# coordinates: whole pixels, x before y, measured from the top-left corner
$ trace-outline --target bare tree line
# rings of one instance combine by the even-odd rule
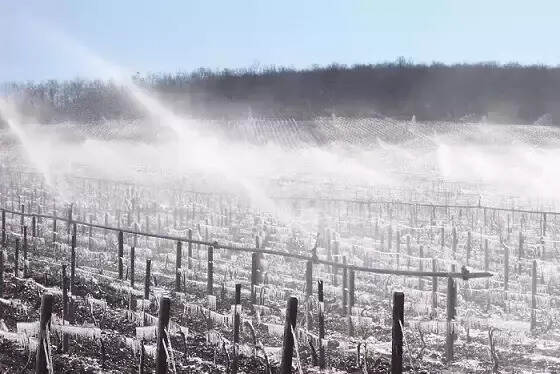
[[[401,58],[394,62],[371,65],[346,66],[337,64],[300,70],[273,66],[258,68],[213,71],[204,68],[190,73],[135,75],[132,79],[141,86],[152,91],[177,111],[197,117],[212,118],[245,118],[249,115],[269,117],[292,117],[298,119],[307,119],[319,116],[385,116],[408,119],[414,115],[418,120],[478,121],[486,117],[492,122],[530,124],[535,122],[560,123],[560,67],[530,65],[486,63],[446,65],[438,63],[427,64],[414,64]],[[126,89],[111,81],[75,79],[70,81],[51,81],[4,84],[4,91],[14,96],[23,112],[42,122],[73,121],[91,123],[113,120],[142,118],[144,114],[129,96]]]

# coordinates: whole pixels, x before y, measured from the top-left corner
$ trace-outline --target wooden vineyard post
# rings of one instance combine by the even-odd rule
[[[32,217],[32,237],[36,237],[37,236],[36,227],[36,217],[34,214]]]
[[[440,233],[441,238],[440,242],[441,246],[442,251],[443,250],[445,245],[445,233],[444,229],[445,230],[443,225],[442,224],[441,231],[441,235]]]
[[[448,277],[447,296],[447,320],[446,343],[446,359],[448,363],[452,362],[454,353],[453,347],[455,336],[453,321],[454,321],[456,314],[456,306],[457,290],[456,286],[455,281],[452,277]],[[455,267],[453,264],[451,272],[455,272]]]
[[[333,286],[336,287],[338,286],[338,267],[335,265],[332,266],[333,282]],[[337,263],[339,258],[338,255],[340,254],[339,249],[339,243],[337,239],[335,242],[334,240],[334,246],[333,253],[337,255],[338,256],[334,256],[334,262]]]
[[[256,287],[259,283],[259,276],[260,258],[259,253],[253,251],[252,256],[252,260],[251,283],[251,301],[252,305],[257,303],[256,291]]]
[[[438,306],[437,294],[438,286],[438,277],[433,275],[432,280],[432,308],[434,312],[434,314]],[[432,271],[435,272],[437,271],[437,262],[436,258],[432,258]]]
[[[467,236],[466,255],[466,265],[469,266],[471,251],[471,244],[472,236],[471,231],[468,231]]]
[[[419,248],[419,271],[422,272],[423,272],[423,267],[424,249],[422,245]],[[420,277],[419,275],[418,281],[419,286],[419,290],[423,290],[424,288],[424,282],[421,275]]]
[[[306,261],[306,271],[305,275],[306,283],[306,296],[307,298],[311,297],[313,291],[312,284],[312,278],[313,264],[311,260]]]
[[[23,233],[24,225],[24,221],[25,215],[24,217],[25,209],[25,205],[23,204],[21,204],[21,208],[20,225],[20,232]]]
[[[500,244],[504,251],[504,290],[507,291],[509,287],[508,285],[509,283],[509,248],[503,244],[502,238],[500,236]]]
[[[354,307],[355,301],[355,273],[353,269],[348,270],[348,283],[349,287],[348,298],[348,319],[349,335],[352,336],[354,335],[354,328],[351,317],[352,313],[352,308]]]
[[[145,358],[145,351],[144,344],[144,340],[143,338],[140,342],[140,353],[139,351],[140,358],[138,372],[138,374],[144,374]]]
[[[52,239],[53,247],[55,246],[57,238],[57,220],[55,219],[53,219],[52,234]],[[56,217],[56,213],[55,211],[55,215]]]
[[[404,292],[393,292],[393,313],[392,336],[391,368],[391,374],[402,374],[403,369],[403,365],[402,361],[403,357],[403,335],[402,326],[404,326]]]
[[[119,230],[118,237],[118,270],[119,280],[123,280],[123,265],[124,247],[124,243],[123,232]]]
[[[192,241],[191,243],[192,237],[192,229],[188,229],[188,240],[189,238],[188,246],[188,250],[187,254],[188,260],[188,265],[187,265],[189,270],[192,269]]]
[[[28,256],[27,235],[27,226],[23,226],[23,254],[23,277],[26,278],[28,277]]]
[[[6,246],[6,213],[4,209],[2,209],[1,219],[2,223],[1,242],[0,244],[4,247]]]
[[[523,239],[523,235],[521,231],[519,233],[519,238],[518,257],[518,264],[519,262],[518,272],[521,273],[522,269],[521,261],[523,254],[523,243],[524,245]]]
[[[2,224],[1,243],[2,247],[5,247],[6,245],[6,213],[4,209],[2,211],[1,218]]]
[[[67,231],[67,234],[70,234],[71,227],[73,219],[73,204],[69,204],[68,213]]]
[[[290,297],[287,302],[286,317],[284,331],[282,354],[280,372],[282,374],[291,374],[292,370],[292,359],[294,347],[294,336],[296,329],[297,312],[298,300],[294,297]]]
[[[42,297],[41,302],[40,315],[39,330],[38,343],[36,353],[35,374],[49,374],[49,366],[52,365],[50,354],[51,356],[50,348],[47,342],[49,338],[47,330],[50,324],[51,317],[54,298],[52,294],[45,293]]]
[[[70,272],[70,290],[72,295],[75,294],[75,278],[76,256],[76,226],[74,223],[73,230],[71,241],[71,252],[70,267],[71,265]]]
[[[208,250],[207,261],[208,262],[207,269],[207,295],[213,295],[213,252],[214,248],[212,246],[208,246]]]
[[[509,243],[511,231],[511,217],[509,213],[507,216],[507,239]]]
[[[167,297],[162,297],[160,301],[159,310],[157,330],[156,360],[156,374],[167,374],[168,363],[167,360],[167,351],[171,348],[168,341],[167,332],[170,316],[170,299]]]
[[[489,270],[489,253],[488,240],[486,237],[484,245],[484,271],[488,272]],[[489,286],[489,280],[487,280],[486,283],[486,287],[488,290]]]
[[[355,271],[352,269],[350,269],[348,274],[349,278],[348,283],[349,286],[348,303],[350,314],[355,304]]]
[[[3,246],[0,246],[0,298],[3,298],[4,280],[4,250]]]
[[[325,351],[323,343],[325,336],[324,309],[324,303],[323,280],[318,280],[318,294],[319,310],[318,321],[319,327],[318,325],[319,333],[319,363],[320,369],[325,369],[326,365],[325,358]]]
[[[313,273],[313,263],[311,259],[306,262],[306,273],[305,271],[306,287],[305,292],[306,296],[305,319],[307,329],[311,331],[312,325],[311,327],[312,320],[310,315],[311,305],[311,298],[313,290],[312,271]]]
[[[133,288],[134,288],[135,278],[135,248],[133,245],[130,249],[130,287]]]
[[[396,250],[397,254],[396,259],[396,268],[399,269],[400,267],[400,255],[401,237],[401,231],[397,230],[396,235]]]
[[[15,241],[15,255],[14,262],[15,264],[14,269],[14,273],[15,277],[18,277],[19,275],[19,248],[20,242],[19,238],[16,238]]]
[[[182,252],[182,242],[178,241],[177,240],[176,249],[176,256],[175,277],[175,292],[179,292],[181,288],[181,274]]]
[[[530,327],[531,331],[534,331],[536,327],[536,307],[537,307],[536,303],[537,283],[537,264],[536,260],[533,260],[532,269],[532,280],[531,295],[531,316]]]
[[[343,258],[343,265],[346,265],[343,267],[342,284],[342,300],[343,312],[345,316],[349,316],[348,309],[348,270],[346,266],[347,265],[347,261],[345,255]]]
[[[545,211],[542,216],[542,236],[544,237],[546,236],[547,222],[547,215]]]
[[[63,310],[62,308],[63,324],[69,321],[68,296],[68,283],[67,270],[67,266],[65,263],[62,267],[62,296]],[[66,354],[68,347],[68,335],[64,333],[62,344],[62,352]]]
[[[234,316],[234,324],[233,328],[234,328],[233,334],[234,352],[234,358],[232,368],[232,372],[233,374],[237,373],[238,361],[238,351],[240,328],[241,299],[241,284],[237,283],[235,286],[235,297],[234,312],[233,310]]]
[[[92,241],[93,233],[93,226],[90,225],[94,222],[93,221],[93,217],[94,216],[90,215],[89,220],[90,226],[88,228],[88,250],[90,251],[92,250],[93,240]]]
[[[331,231],[332,230],[328,229],[326,231],[326,236],[324,239],[324,244],[327,250],[327,259],[328,261],[332,261],[333,257],[331,241]],[[332,273],[332,268],[331,271]]]
[[[108,214],[109,213],[105,212],[104,217],[104,225],[106,228],[109,224],[108,219]],[[103,232],[104,237],[106,240],[107,234],[107,229],[104,229]]]
[[[454,260],[456,258],[457,242],[457,231],[455,225],[452,230],[452,248],[453,256]]]
[[[406,245],[407,247],[407,269],[410,269],[410,265],[411,261],[410,262],[411,252],[411,239],[410,235],[407,235]]]
[[[151,268],[151,259],[146,259],[145,277],[144,280],[144,298],[145,300],[149,300],[150,288]]]

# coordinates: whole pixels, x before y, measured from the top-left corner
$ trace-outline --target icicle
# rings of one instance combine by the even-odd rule
[[[139,340],[143,340],[141,339],[147,340],[151,340],[156,338],[157,336],[157,327],[155,326],[149,326],[145,327],[136,327],[136,339]]]
[[[18,333],[26,334],[28,336],[34,336],[38,335],[39,331],[39,324],[38,320],[33,322],[19,322],[16,324],[17,328],[16,329]]]

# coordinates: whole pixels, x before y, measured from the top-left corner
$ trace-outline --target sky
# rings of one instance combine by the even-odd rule
[[[430,63],[434,61],[447,63],[488,61],[556,65],[560,63],[560,49],[557,44],[560,27],[557,17],[560,12],[560,1],[485,0],[336,1],[322,0],[223,0],[179,0],[157,1],[129,0],[17,0],[0,0],[0,82],[15,81],[85,78],[107,78],[107,71],[90,62],[91,56],[131,73],[187,72],[203,67],[218,69],[277,65],[300,68],[333,63],[352,64],[392,61],[401,56],[416,62]]]

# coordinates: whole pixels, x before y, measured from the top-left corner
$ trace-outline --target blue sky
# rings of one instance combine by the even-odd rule
[[[419,62],[441,61],[446,63],[483,61],[560,64],[560,54],[557,39],[560,34],[560,1],[446,0],[376,1],[280,0],[276,1],[254,0],[147,1],[137,0],[15,0],[0,1],[0,82],[33,80],[85,78],[105,78],[106,72],[89,63],[88,56],[93,55],[131,72],[165,72],[190,71],[199,67],[232,68],[274,64],[300,68],[335,62],[347,64],[391,61],[400,56]]]

